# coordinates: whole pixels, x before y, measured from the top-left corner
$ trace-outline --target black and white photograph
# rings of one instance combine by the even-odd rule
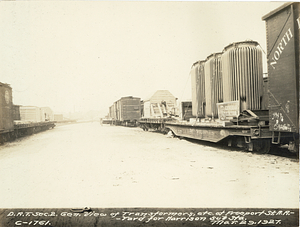
[[[299,226],[299,121],[300,3],[279,1],[40,1],[18,1],[0,1],[0,227],[27,226],[226,226]]]

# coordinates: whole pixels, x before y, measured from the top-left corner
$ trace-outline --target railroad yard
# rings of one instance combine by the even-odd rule
[[[172,138],[157,132],[143,131],[142,128],[102,125],[98,122],[58,125],[53,129],[6,143],[0,147],[1,182],[0,187],[1,194],[0,203],[1,208],[20,207],[24,208],[71,207],[186,207],[250,207],[298,208],[299,202],[298,178],[299,169],[298,160],[295,156],[285,157],[269,154],[259,154],[243,151],[237,148],[231,148]]]
[[[100,2],[94,3],[48,4],[29,4],[21,7],[13,2],[0,10],[4,18],[0,23],[3,32],[2,51],[5,57],[0,85],[0,227],[26,225],[53,226],[113,226],[140,226],[144,224],[166,226],[204,226],[210,225],[227,226],[299,226],[299,59],[300,3],[288,2],[281,5],[242,3],[162,3]]]

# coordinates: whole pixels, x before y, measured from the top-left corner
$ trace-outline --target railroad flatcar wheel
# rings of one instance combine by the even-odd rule
[[[163,134],[168,134],[169,130],[168,128],[163,128],[162,131]]]
[[[270,152],[270,150],[271,144],[269,140],[256,140],[258,141],[254,141],[254,152],[262,154],[266,154]]]
[[[10,140],[12,141],[16,139],[16,133],[15,132],[11,132],[10,135]]]
[[[147,125],[142,125],[142,129],[145,131],[148,131],[148,129]]]
[[[3,140],[3,142],[8,142],[9,140],[9,134],[8,133],[4,133],[2,136]]]

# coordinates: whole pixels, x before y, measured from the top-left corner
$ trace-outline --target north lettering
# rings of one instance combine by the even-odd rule
[[[270,64],[274,70],[276,65],[278,60],[279,60],[282,53],[283,53],[284,49],[292,38],[293,36],[293,34],[290,27],[287,32],[284,35],[277,47],[276,50],[273,55],[272,60],[270,63]]]

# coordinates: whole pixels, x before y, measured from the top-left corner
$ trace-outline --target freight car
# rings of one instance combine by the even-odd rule
[[[7,84],[0,82],[0,95],[1,93],[0,102],[0,144],[5,143],[3,142],[9,141],[22,136],[28,135],[51,128],[55,127],[55,123],[51,121],[37,122],[28,122],[21,121],[20,112],[20,107],[22,106],[17,105],[13,105],[12,96],[12,88]]]
[[[263,78],[262,67],[262,54],[257,42],[249,41],[233,43],[225,47],[223,52],[210,55],[205,60],[194,63],[191,70],[192,84],[192,112],[195,117],[194,121],[166,121],[162,127],[172,131],[177,136],[213,142],[225,142],[230,146],[244,147],[249,151],[254,151],[262,153],[268,153],[271,145],[288,145],[288,149],[292,152],[299,152],[299,31],[300,27],[299,8],[299,3],[286,3],[281,7],[271,12],[262,18],[266,22],[267,40],[268,78]]]
[[[109,108],[109,118],[110,118],[109,122],[114,125],[133,126],[137,126],[138,120],[140,119],[141,115],[141,99],[136,97],[129,96],[127,97],[123,97],[117,101]]]

